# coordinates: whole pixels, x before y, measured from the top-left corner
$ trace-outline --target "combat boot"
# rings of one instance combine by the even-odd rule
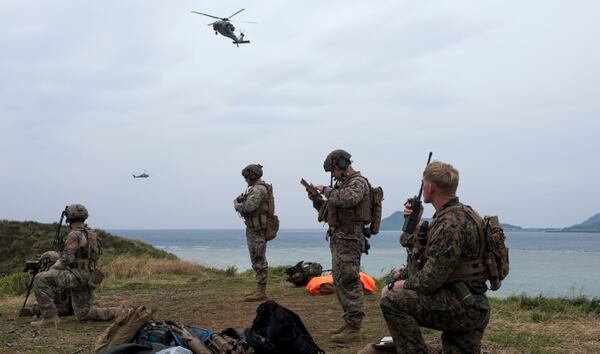
[[[247,295],[244,299],[245,302],[247,302],[262,301],[267,299],[266,290],[266,284],[257,284],[257,290],[252,294]]]
[[[330,337],[332,338],[330,338],[333,342],[340,343],[349,343],[357,341],[359,341],[361,336],[361,330],[358,328],[354,328],[350,326],[346,326],[346,328],[341,332]]]
[[[54,314],[53,316],[49,317],[43,317],[35,321],[32,321],[31,324],[32,326],[41,327],[47,326],[51,324],[54,324],[55,328],[57,328],[60,321],[58,314]]]
[[[345,324],[344,323],[341,327],[331,330],[328,332],[331,336],[332,335],[338,334],[344,331],[344,329],[348,326]]]

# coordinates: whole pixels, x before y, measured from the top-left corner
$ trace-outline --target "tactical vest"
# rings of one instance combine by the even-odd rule
[[[261,185],[265,187],[267,191],[267,197],[263,199],[260,203],[258,208],[251,212],[242,214],[245,220],[245,225],[249,228],[256,231],[265,230],[268,228],[268,219],[272,218],[274,217],[275,207],[272,185],[264,182],[256,185]]]
[[[436,215],[436,219],[449,212],[459,210],[467,214],[471,220],[475,223],[477,230],[479,241],[479,250],[477,255],[472,257],[461,255],[452,274],[447,281],[448,284],[459,282],[464,282],[468,284],[472,282],[479,282],[483,283],[490,278],[491,274],[485,258],[485,253],[486,237],[482,227],[483,223],[482,217],[470,207],[462,204],[458,204],[446,208]],[[424,256],[427,257],[429,246],[429,236],[425,247]],[[429,229],[429,235],[431,235],[433,229],[435,229],[435,221]]]
[[[325,203],[320,211],[319,219],[327,222],[333,231],[337,229],[347,233],[362,233],[362,229],[363,225],[370,223],[372,219],[371,210],[371,197],[372,189],[368,180],[364,177],[357,173],[350,176],[338,186],[334,189],[341,189],[348,185],[354,178],[362,178],[367,184],[368,188],[368,192],[357,205],[348,208],[344,208],[332,205],[331,203]]]
[[[100,246],[97,235],[94,231],[85,226],[84,228],[73,230],[78,233],[77,237],[78,237],[79,248],[76,254],[76,267],[81,270],[92,271],[97,267],[100,254]],[[84,245],[81,241],[80,237],[81,234],[85,235],[86,239],[86,243]]]

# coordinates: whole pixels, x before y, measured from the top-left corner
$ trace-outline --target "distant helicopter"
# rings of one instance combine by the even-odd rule
[[[239,47],[239,43],[240,44],[250,43],[250,41],[244,39],[244,33],[240,31],[240,37],[236,36],[234,32],[235,28],[230,22],[230,18],[245,10],[243,8],[226,18],[222,18],[207,14],[195,11],[190,11],[193,13],[202,15],[217,19],[218,20],[207,25],[212,26],[216,36],[219,32],[222,35],[232,39],[234,44]],[[254,24],[255,22],[240,21],[238,22],[250,23]]]
[[[134,179],[139,178],[148,178],[150,177],[149,173],[148,175],[144,169],[144,172],[141,174],[137,175],[133,174],[133,177]]]

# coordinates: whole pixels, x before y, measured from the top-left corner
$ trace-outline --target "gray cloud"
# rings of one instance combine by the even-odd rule
[[[594,153],[599,151],[598,132],[599,31],[595,16],[600,6],[592,1],[475,2],[471,1],[418,3],[405,1],[326,3],[245,2],[239,20],[258,21],[258,25],[236,24],[253,43],[237,48],[227,39],[213,34],[206,18],[188,13],[191,9],[225,16],[243,6],[214,1],[200,3],[182,0],[166,3],[141,1],[84,3],[68,0],[45,3],[30,1],[4,1],[0,6],[4,29],[0,36],[0,160],[4,167],[0,172],[0,218],[53,221],[65,203],[80,201],[89,206],[92,225],[103,227],[241,227],[230,201],[245,188],[239,172],[247,163],[260,162],[265,166],[265,177],[274,184],[282,227],[312,227],[318,224],[298,180],[302,177],[321,183],[329,180],[321,168],[323,156],[339,146],[353,152],[356,167],[386,191],[385,214],[398,210],[405,199],[416,192],[427,151],[434,150],[434,157],[454,163],[461,172],[460,196],[483,213],[497,214],[507,222],[528,226],[563,226],[577,223],[598,211],[598,189],[590,187],[600,176]],[[146,170],[153,176],[146,181],[133,180],[129,174]]]

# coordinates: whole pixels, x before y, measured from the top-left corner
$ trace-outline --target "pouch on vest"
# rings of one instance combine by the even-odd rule
[[[486,216],[482,219],[469,207],[462,208],[470,218],[475,222],[480,241],[480,251],[479,258],[474,260],[466,260],[460,259],[450,280],[452,282],[456,281],[489,280],[490,284],[490,289],[494,291],[500,288],[502,280],[505,279],[509,271],[509,260],[508,249],[505,244],[505,236],[502,228],[497,216]]]
[[[90,273],[90,276],[88,280],[88,286],[94,289],[98,288],[101,284],[105,276],[105,275],[100,269],[96,269]]]
[[[383,189],[380,187],[371,187],[371,221],[369,227],[370,235],[375,235],[379,232],[382,216],[382,203],[384,196]]]
[[[502,280],[505,279],[509,272],[509,251],[505,244],[505,235],[497,216],[486,216],[484,219],[484,232],[486,235],[486,243],[487,252],[486,259],[490,272],[490,289],[495,291],[500,288]]]
[[[268,241],[273,240],[277,235],[277,233],[279,229],[279,219],[277,215],[273,215],[273,216],[267,218],[266,239]]]

